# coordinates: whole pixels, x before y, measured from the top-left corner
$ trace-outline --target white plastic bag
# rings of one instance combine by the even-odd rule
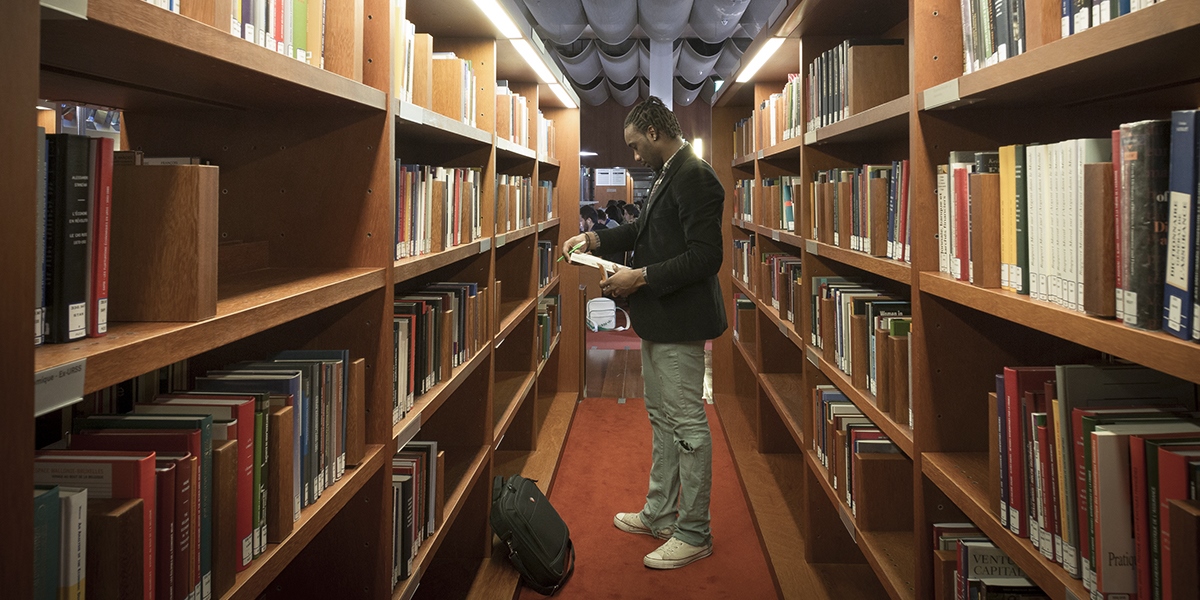
[[[630,321],[628,313],[623,309],[619,308],[611,298],[599,297],[587,301],[586,325],[589,329],[596,332],[605,331],[623,331],[629,328]],[[618,311],[624,316],[624,325],[617,328],[617,320],[616,315]]]

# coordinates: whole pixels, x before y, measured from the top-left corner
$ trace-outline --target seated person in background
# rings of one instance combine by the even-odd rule
[[[626,204],[623,208],[624,223],[632,223],[636,221],[640,214],[640,211],[637,205],[633,204]]]
[[[620,205],[612,204],[605,211],[608,218],[608,221],[610,228],[618,226],[625,222],[623,209]]]
[[[597,210],[591,206],[585,205],[580,207],[580,231],[583,232],[594,231],[597,227]]]
[[[594,209],[596,216],[595,225],[592,230],[593,231],[614,228],[620,224],[611,221],[608,217],[606,210]]]

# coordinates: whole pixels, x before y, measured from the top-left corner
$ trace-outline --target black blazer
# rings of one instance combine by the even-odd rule
[[[647,284],[629,297],[630,312],[633,328],[641,338],[656,342],[680,342],[714,339],[728,327],[718,276],[723,258],[722,226],[724,190],[711,166],[695,155],[690,145],[681,149],[670,165],[637,221],[598,232],[601,253],[634,250],[632,268],[647,267]]]

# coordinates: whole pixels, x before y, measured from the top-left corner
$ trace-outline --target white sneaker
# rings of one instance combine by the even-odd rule
[[[672,538],[658,548],[644,557],[645,566],[656,569],[676,569],[711,555],[713,550],[711,541],[703,546],[693,546],[676,538]]]
[[[626,532],[636,534],[646,535],[665,540],[670,539],[674,530],[670,527],[663,528],[655,532],[645,525],[643,521],[640,517],[640,513],[617,513],[614,519],[614,525],[619,529]]]

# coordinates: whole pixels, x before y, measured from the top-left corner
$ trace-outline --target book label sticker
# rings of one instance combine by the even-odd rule
[[[75,339],[84,337],[86,334],[86,303],[82,302],[80,303],[70,304],[68,308],[69,314],[69,324],[68,339]]]
[[[82,400],[86,375],[86,359],[81,359],[76,361],[44,370],[35,374],[34,388],[35,400],[35,416],[40,415]]]

